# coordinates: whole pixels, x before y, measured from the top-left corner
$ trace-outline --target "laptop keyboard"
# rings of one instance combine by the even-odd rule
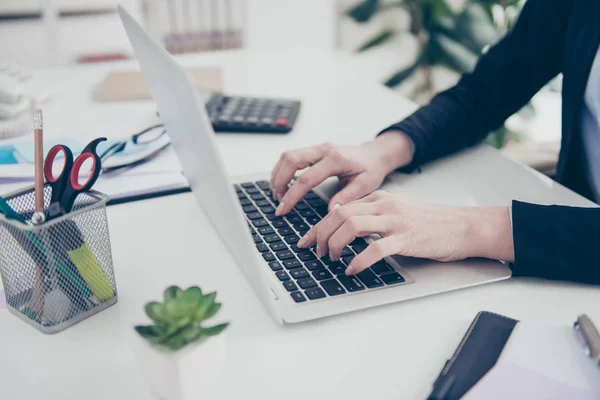
[[[278,202],[272,200],[268,181],[259,181],[234,185],[239,200],[246,217],[256,247],[270,268],[288,292],[294,301],[298,303],[372,289],[403,283],[405,279],[391,266],[384,259],[356,275],[346,276],[345,271],[353,257],[365,249],[368,245],[363,238],[357,238],[343,249],[340,261],[331,261],[328,256],[319,259],[314,252],[314,248],[308,249],[299,249],[295,243],[327,214],[327,204],[312,190],[296,206],[291,212],[281,217],[274,216]]]

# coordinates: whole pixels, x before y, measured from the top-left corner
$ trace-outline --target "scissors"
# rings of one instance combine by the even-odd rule
[[[49,151],[44,164],[44,174],[47,181],[50,185],[52,189],[50,204],[48,211],[48,220],[55,218],[70,212],[74,204],[77,197],[80,193],[89,191],[95,183],[99,176],[101,171],[101,160],[97,152],[97,146],[107,138],[98,138],[89,143],[83,150],[79,156],[75,159],[70,148],[64,145],[56,145]],[[79,183],[79,177],[82,166],[88,160],[92,160],[92,169],[90,174],[86,181],[82,184]],[[56,158],[61,152],[64,157],[64,164],[60,173],[56,177],[53,173],[53,165]]]

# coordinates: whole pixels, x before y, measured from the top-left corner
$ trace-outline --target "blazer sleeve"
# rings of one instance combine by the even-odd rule
[[[600,253],[598,249],[600,242],[600,208],[582,208],[562,206],[546,206],[513,201],[512,209],[513,223],[513,237],[515,249],[515,261],[512,266],[514,276],[531,276],[554,280],[564,280],[592,284],[600,284]]]
[[[462,76],[457,85],[435,96],[429,104],[421,108],[404,120],[385,129],[381,133],[391,130],[399,130],[406,134],[414,143],[414,155],[411,164],[402,170],[410,171],[422,164],[480,142],[492,131],[500,127],[507,118],[525,105],[538,90],[562,70],[563,49],[572,1],[564,0],[528,0],[514,28],[499,42],[482,55],[473,71]]]

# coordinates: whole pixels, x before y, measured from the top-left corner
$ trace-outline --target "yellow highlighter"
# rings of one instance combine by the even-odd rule
[[[96,297],[99,301],[103,302],[114,297],[114,292],[111,284],[104,274],[100,265],[87,243],[83,243],[79,248],[72,250],[68,250],[67,252],[70,259],[76,267],[80,274]]]

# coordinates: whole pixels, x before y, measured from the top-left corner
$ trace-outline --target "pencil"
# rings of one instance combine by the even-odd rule
[[[43,115],[41,109],[35,109],[33,116],[34,138],[34,148],[35,170],[34,174],[35,206],[35,214],[32,222],[35,224],[43,223],[45,218],[44,209],[44,175],[43,171],[44,167],[43,132]]]

